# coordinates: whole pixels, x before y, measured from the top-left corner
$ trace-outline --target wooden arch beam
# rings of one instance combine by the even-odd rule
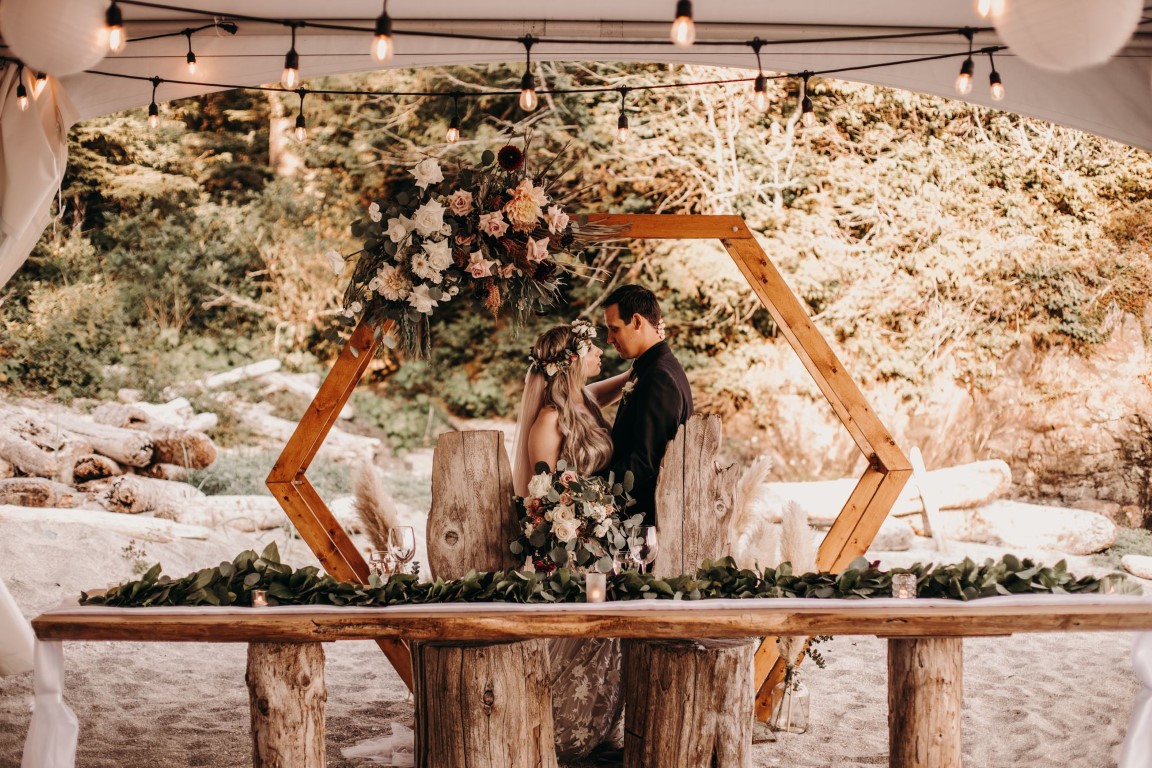
[[[721,242],[804,365],[868,464],[818,550],[817,565],[821,570],[838,571],[866,552],[912,471],[910,462],[867,402],[863,394],[807,314],[802,305],[739,216],[587,214],[587,223],[621,228],[629,239],[715,239]],[[381,336],[362,324],[356,328],[267,478],[267,485],[303,538],[329,573],[340,579],[366,581],[369,569],[363,557],[306,478],[306,470],[367,367]],[[775,650],[774,638],[767,638],[756,654],[757,714],[765,720],[771,712],[771,689],[784,673]],[[412,688],[411,657],[405,644],[392,640],[377,641],[406,683]]]

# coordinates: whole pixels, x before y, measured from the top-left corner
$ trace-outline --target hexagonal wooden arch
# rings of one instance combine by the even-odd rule
[[[819,569],[836,572],[865,553],[910,475],[911,465],[780,275],[740,216],[646,215],[589,214],[589,223],[624,228],[629,239],[718,239],[727,250],[798,356],[869,464],[819,547],[817,562]],[[367,581],[368,565],[305,476],[307,469],[371,360],[381,335],[362,324],[355,330],[267,478],[267,485],[328,573],[338,579]],[[768,638],[756,653],[757,714],[767,717],[772,686],[782,675],[783,667],[776,655],[773,639]],[[405,643],[388,640],[377,641],[405,683],[412,687],[411,658]]]

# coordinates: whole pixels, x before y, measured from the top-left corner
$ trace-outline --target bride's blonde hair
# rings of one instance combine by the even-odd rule
[[[536,369],[545,376],[546,382],[541,407],[554,407],[558,414],[558,426],[561,437],[560,458],[581,474],[590,474],[608,465],[612,455],[612,444],[608,431],[608,425],[600,413],[599,405],[585,391],[586,377],[579,347],[583,339],[570,325],[556,326],[540,335],[533,346],[531,358]],[[588,407],[580,408],[581,401]]]

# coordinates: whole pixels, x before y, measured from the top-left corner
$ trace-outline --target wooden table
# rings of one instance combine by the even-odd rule
[[[75,640],[187,642],[310,643],[352,639],[459,640],[496,641],[556,637],[683,638],[729,638],[792,635],[872,635],[888,638],[890,766],[960,766],[960,709],[962,701],[962,638],[1030,632],[1152,630],[1152,596],[1039,595],[981,599],[969,602],[917,599],[818,600],[770,599],[683,601],[641,601],[556,605],[474,604],[410,605],[368,609],[315,606],[253,609],[173,608],[122,609],[85,607],[55,609],[34,619],[31,625],[40,640]]]

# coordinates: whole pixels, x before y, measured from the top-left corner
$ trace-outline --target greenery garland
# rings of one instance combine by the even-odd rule
[[[250,550],[216,567],[203,569],[175,581],[162,573],[157,563],[139,580],[113,587],[103,594],[81,594],[80,604],[126,607],[251,605],[252,590],[267,590],[269,605],[325,605],[359,607],[459,602],[576,603],[586,599],[583,575],[562,568],[545,577],[519,571],[471,572],[459,580],[421,582],[418,575],[402,574],[383,580],[373,574],[368,584],[337,581],[313,566],[295,569],[280,562],[278,548],[271,542],[260,555]],[[823,573],[794,574],[789,563],[761,570],[740,569],[730,557],[704,562],[694,576],[683,575],[662,579],[632,571],[608,576],[609,596],[615,600],[655,599],[694,600],[717,598],[838,598],[857,599],[892,596],[891,576],[896,573],[915,573],[918,597],[967,600],[1000,595],[1110,592],[1140,595],[1141,589],[1122,574],[1077,578],[1070,574],[1063,559],[1050,568],[1006,554],[1002,559],[978,564],[967,558],[959,563],[939,566],[916,564],[906,569],[881,570],[878,563],[858,558],[841,574]]]

